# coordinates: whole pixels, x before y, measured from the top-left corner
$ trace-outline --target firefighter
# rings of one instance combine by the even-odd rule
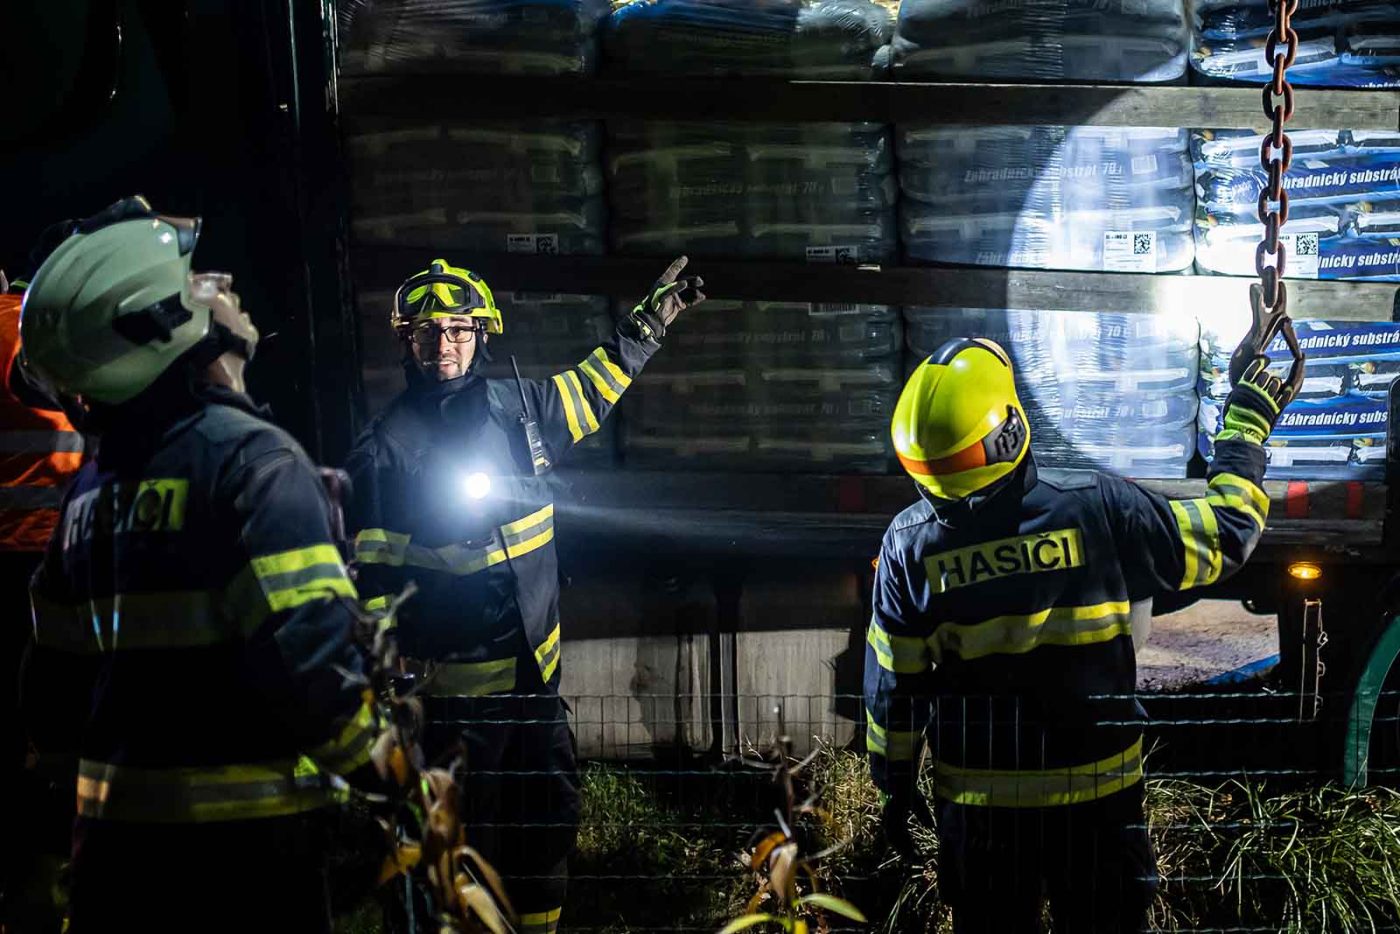
[[[1008,354],[989,339],[950,341],[918,366],[901,394],[891,423],[894,445],[921,498],[895,519],[883,538],[875,579],[864,674],[868,751],[875,781],[885,796],[884,823],[896,851],[912,855],[910,816],[926,821],[927,806],[915,784],[918,761],[926,749],[936,812],[940,892],[952,907],[957,934],[1016,934],[1041,930],[1042,892],[1048,894],[1056,928],[1079,932],[1138,932],[1158,881],[1142,808],[1143,748],[1135,684],[1134,628],[1138,619],[1149,620],[1153,593],[1210,585],[1241,568],[1260,538],[1267,513],[1264,442],[1292,393],[1256,358],[1229,397],[1204,497],[1175,502],[1111,474],[1037,469]]]
[[[343,777],[372,784],[377,770],[369,762],[378,724],[356,676],[364,668],[349,633],[356,592],[332,537],[331,506],[308,456],[244,392],[243,374],[259,338],[226,273],[190,272],[200,220],[159,215],[136,196],[80,223],[40,267],[25,295],[21,320],[24,367],[53,395],[70,401],[100,445],[64,497],[57,528],[31,586],[33,637],[22,678],[21,709],[40,755],[71,750],[79,754],[72,862],[71,930],[330,930],[324,858],[327,807],[345,794]]]
[[[482,277],[440,259],[399,286],[391,309],[392,325],[401,343],[408,387],[363,434],[346,465],[355,489],[349,517],[361,587],[372,606],[414,581],[420,589],[400,613],[400,650],[406,658],[437,663],[425,684],[430,726],[447,724],[428,740],[430,756],[441,758],[459,741],[464,744],[468,838],[503,875],[526,934],[556,931],[564,894],[567,856],[574,845],[579,805],[574,740],[558,690],[561,658],[557,561],[554,546],[554,507],[546,476],[572,446],[597,430],[653,353],[680,311],[703,300],[702,279],[679,276],[687,262],[683,256],[670,266],[641,303],[619,321],[615,334],[573,367],[542,381],[488,380],[477,373],[491,337],[504,331],[502,314]]]

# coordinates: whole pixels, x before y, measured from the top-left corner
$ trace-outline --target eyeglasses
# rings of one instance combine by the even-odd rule
[[[410,332],[411,339],[414,343],[425,346],[437,345],[441,336],[445,336],[448,342],[454,344],[460,344],[472,341],[480,328],[474,325],[452,325],[442,326],[429,322],[423,322],[413,327]]]

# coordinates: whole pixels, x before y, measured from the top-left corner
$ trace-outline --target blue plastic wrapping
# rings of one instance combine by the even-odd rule
[[[1026,409],[1038,461],[1046,466],[1106,469],[1139,477],[1183,478],[1196,447],[1199,328],[1191,317],[1145,314],[909,308],[904,309],[911,368],[947,340],[959,337],[989,337],[1004,346],[1013,360],[1019,394]]]
[[[340,65],[344,74],[377,74],[459,72],[521,75],[587,74],[595,71],[598,55],[597,34],[609,9],[609,0],[351,0],[337,5],[340,40]]]
[[[1194,259],[1192,174],[1186,130],[1165,128],[914,126],[898,128],[901,192],[900,225],[905,256],[918,261],[982,265],[1143,272],[1173,272],[1188,268]]]
[[[1299,36],[1299,51],[1288,72],[1290,82],[1300,87],[1394,87],[1400,85],[1400,4],[1383,0],[1303,0],[1291,20]],[[1193,68],[1206,77],[1263,84],[1272,74],[1264,55],[1264,45],[1273,20],[1265,0],[1197,0],[1192,18],[1193,46],[1191,60]]]
[[[356,242],[492,252],[598,254],[603,251],[606,226],[600,150],[602,128],[595,122],[532,121],[515,124],[353,120],[346,136],[351,186],[351,231]]]
[[[893,66],[897,77],[1104,81],[1158,83],[1182,80],[1187,68],[1189,32],[1182,0],[1111,0],[1089,3],[1078,0],[902,0],[893,47]]]
[[[629,392],[622,444],[626,465],[683,469],[785,470],[881,473],[892,463],[888,426],[902,383],[903,328],[898,310],[883,306],[710,300],[703,313],[684,317],[668,332],[666,352],[652,361]]]
[[[1388,399],[1393,379],[1400,374],[1400,322],[1331,322],[1304,320],[1295,322],[1296,336],[1307,357],[1300,398],[1286,409],[1269,444],[1272,477],[1376,479],[1383,475]],[[1228,372],[1230,355],[1248,329],[1247,311],[1202,320],[1201,449],[1207,455],[1221,423],[1223,405],[1230,391]],[[1268,347],[1273,372],[1283,376],[1292,361],[1281,336]]]
[[[1400,133],[1317,130],[1297,133],[1292,167],[1283,180],[1290,199],[1289,217],[1281,237],[1288,254],[1284,274],[1291,278],[1400,280],[1400,142]],[[1253,275],[1256,249],[1265,231],[1256,214],[1259,194],[1267,185],[1267,176],[1258,163],[1262,136],[1232,131],[1192,130],[1197,212],[1195,227],[1197,261],[1203,270],[1234,275]]]
[[[606,161],[614,246],[619,252],[666,255],[684,252],[692,256],[715,255],[799,259],[820,262],[878,262],[891,260],[896,252],[895,204],[897,197],[889,130],[880,124],[792,124],[656,123],[610,123]]]
[[[634,0],[619,5],[608,21],[604,36],[604,53],[609,64],[631,73],[682,73],[694,75],[775,75],[832,80],[864,80],[881,76],[887,68],[887,50],[893,19],[887,6],[867,0]]]

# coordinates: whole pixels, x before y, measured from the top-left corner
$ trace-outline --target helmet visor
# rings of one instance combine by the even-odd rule
[[[485,297],[463,277],[446,273],[424,273],[412,277],[401,285],[394,295],[394,309],[396,321],[401,325],[406,325],[417,319],[439,316],[469,315],[476,310],[487,310]]]

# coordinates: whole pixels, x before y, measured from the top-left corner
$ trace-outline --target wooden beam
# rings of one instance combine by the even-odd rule
[[[1215,307],[1248,308],[1249,279],[1234,277],[1014,270],[974,267],[853,266],[692,258],[691,269],[704,277],[709,296],[729,299],[846,302],[951,307],[1143,313],[1170,312],[1195,313]],[[497,290],[562,292],[627,298],[640,295],[665,266],[666,258],[621,256],[533,256],[485,253],[461,256],[461,261],[482,275]],[[1396,284],[1289,280],[1290,310],[1297,319],[1388,321],[1395,317]],[[440,249],[414,247],[354,246],[351,261],[360,289],[393,290],[410,270],[421,269]]]
[[[1268,128],[1258,88],[1101,85],[799,81],[760,78],[744,79],[669,78],[656,76],[576,78],[434,75],[342,78],[338,87],[343,113],[359,116],[428,118],[511,119],[552,116],[573,119],[633,118],[748,121],[858,121],[984,125],[1029,125],[1040,124],[1236,128],[1262,132]],[[1400,127],[1400,91],[1308,89],[1300,89],[1290,128],[1395,130]]]

